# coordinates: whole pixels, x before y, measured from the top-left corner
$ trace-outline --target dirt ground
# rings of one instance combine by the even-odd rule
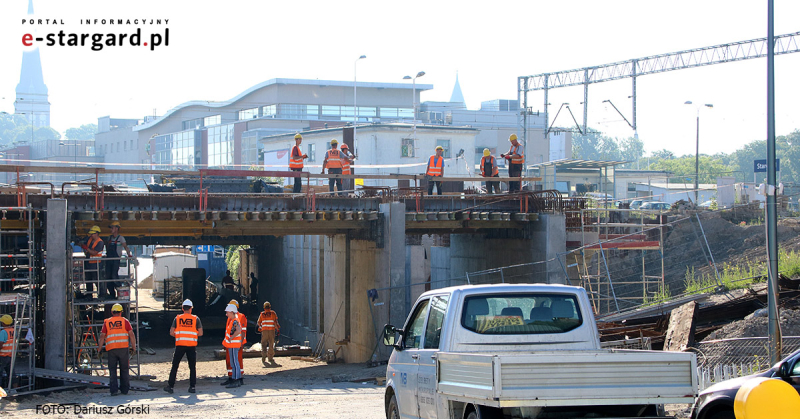
[[[253,418],[303,418],[307,417],[330,418],[357,417],[361,419],[376,419],[385,417],[383,409],[383,387],[364,381],[353,382],[347,381],[333,383],[331,379],[356,379],[385,376],[385,366],[368,368],[363,364],[338,364],[313,363],[276,357],[279,367],[263,367],[260,358],[248,358],[244,360],[245,367],[244,386],[232,390],[219,385],[225,374],[225,362],[214,358],[212,352],[218,346],[198,347],[197,382],[197,394],[188,393],[188,368],[185,360],[179,370],[173,395],[163,391],[171,366],[172,348],[155,349],[156,355],[142,355],[142,375],[155,375],[149,384],[153,391],[132,391],[127,395],[110,396],[108,389],[86,389],[31,396],[16,400],[0,399],[0,417],[48,417],[83,418],[108,417],[100,408],[111,407],[114,417],[159,417],[182,418],[188,417]],[[36,410],[37,405],[76,403],[80,406],[96,408],[94,412],[75,412],[71,405],[66,413],[44,415]],[[142,413],[118,414],[118,406],[149,407],[148,411]]]

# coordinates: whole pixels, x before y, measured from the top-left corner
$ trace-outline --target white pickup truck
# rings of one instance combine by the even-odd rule
[[[387,367],[385,406],[388,419],[413,418],[465,419],[615,417],[657,417],[663,414],[662,404],[692,403],[697,393],[696,360],[693,353],[601,349],[595,321],[585,290],[579,287],[529,284],[496,284],[492,285],[453,287],[429,291],[420,296],[401,330],[389,325],[384,328],[383,343],[394,348]]]

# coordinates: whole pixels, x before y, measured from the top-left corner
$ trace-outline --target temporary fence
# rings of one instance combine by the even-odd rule
[[[692,350],[697,353],[699,388],[703,389],[716,383],[729,379],[748,375],[767,370],[771,367],[769,363],[768,337],[749,337],[745,338],[722,339],[698,342]],[[800,349],[800,337],[782,337],[782,351],[785,356]]]

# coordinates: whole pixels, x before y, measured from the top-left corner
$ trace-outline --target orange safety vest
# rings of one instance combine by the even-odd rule
[[[237,313],[240,326],[242,330],[241,332],[242,344],[246,344],[247,342],[246,338],[247,326],[247,321],[246,317],[243,313],[239,312],[240,313]]]
[[[102,240],[98,237],[97,239],[93,241],[90,237],[87,243],[87,247],[91,250],[95,250],[94,247],[98,242],[102,242]],[[89,258],[101,258],[102,256],[102,247],[99,251],[98,255],[89,255]],[[89,261],[89,263],[96,264],[101,263],[99,262],[101,261],[98,260],[94,261]]]
[[[443,174],[443,165],[444,157],[440,158],[434,155],[430,157],[426,173],[426,175],[430,176],[441,177]]]
[[[326,160],[327,158],[326,168],[330,169],[333,168],[342,168],[343,166],[341,154],[339,149],[331,149],[326,152]]]
[[[14,327],[6,327],[4,329],[8,335],[8,339],[6,341],[0,348],[0,357],[11,357],[15,342],[14,335]]]
[[[228,321],[226,328],[226,332],[225,337],[223,341],[223,346],[226,348],[239,348],[242,346],[242,342],[241,333],[238,337],[234,338],[232,336],[232,329],[233,321]]]
[[[486,177],[488,176],[485,173],[485,161],[488,157],[490,159],[490,163],[492,166],[492,174],[487,177],[492,177],[497,176],[498,176],[499,173],[497,165],[494,156],[483,156],[481,160],[480,167],[481,172],[482,176]]]
[[[303,161],[303,154],[301,151],[299,146],[295,145],[292,149],[290,154],[289,167],[291,169],[303,169],[304,166]],[[296,155],[295,153],[296,150]]]
[[[349,156],[343,152],[341,154],[342,170],[342,174],[351,174],[351,164]]]
[[[197,346],[198,342],[198,335],[197,324],[198,320],[197,316],[187,313],[176,316],[175,341],[176,339],[175,346]]]
[[[263,311],[259,316],[258,323],[262,331],[267,330],[275,330],[277,326],[277,319],[278,319],[277,315],[274,311],[270,310],[269,312]]]
[[[508,154],[517,154],[520,156],[518,157],[512,157],[510,163],[513,164],[524,164],[525,161],[524,156],[524,152],[521,145],[514,146],[512,145],[510,149]]]
[[[106,350],[109,351],[113,349],[124,349],[129,348],[129,336],[125,326],[126,319],[120,316],[113,316],[104,320],[107,332],[106,339]]]

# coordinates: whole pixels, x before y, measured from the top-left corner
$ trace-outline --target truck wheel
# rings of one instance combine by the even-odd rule
[[[716,413],[709,417],[709,419],[735,419],[735,415],[733,411],[725,410],[726,411],[721,411]]]
[[[387,419],[400,419],[400,416],[397,402],[396,397],[394,394],[390,400],[386,414],[387,414]]]
[[[476,406],[477,410],[473,410],[467,415],[465,419],[496,419],[503,418],[502,413],[500,409],[491,408],[483,406]]]

